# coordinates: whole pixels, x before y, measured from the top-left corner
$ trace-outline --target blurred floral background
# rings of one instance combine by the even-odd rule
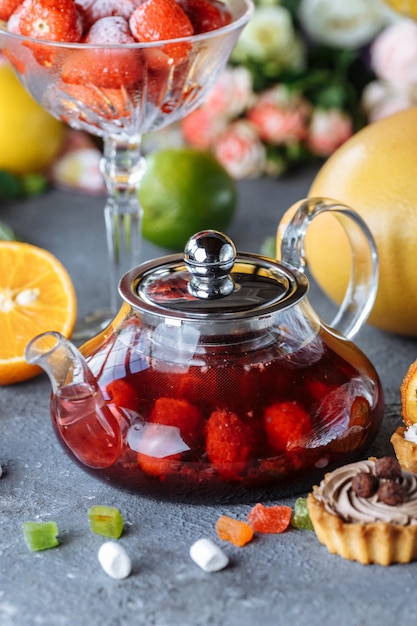
[[[257,177],[263,175],[277,175],[310,162],[324,159],[364,125],[417,103],[417,26],[413,21],[400,17],[389,9],[382,0],[257,0],[254,17],[243,32],[234,51],[228,68],[202,107],[185,119],[181,126],[182,139],[194,146],[211,149],[235,178]]]
[[[189,145],[211,151],[235,179],[281,175],[294,169],[325,160],[354,133],[363,126],[395,112],[417,104],[417,23],[396,14],[381,0],[255,0],[256,6],[254,16],[242,33],[225,72],[202,106],[177,125],[145,137],[144,147],[147,152],[163,147]],[[57,186],[73,188],[92,193],[105,193],[99,169],[100,149],[91,138],[77,132],[70,131],[64,148],[47,173],[47,180]],[[27,193],[35,193],[42,187],[39,177],[27,187]],[[0,193],[2,183],[5,173],[0,171]]]

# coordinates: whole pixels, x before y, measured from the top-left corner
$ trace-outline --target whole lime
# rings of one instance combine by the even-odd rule
[[[183,249],[189,237],[201,230],[212,229],[223,231],[227,229],[233,218],[237,203],[237,188],[235,182],[220,163],[211,153],[191,148],[171,148],[159,150],[147,156],[147,168],[139,189],[139,199],[143,209],[142,235],[148,240],[162,247],[178,252]]]

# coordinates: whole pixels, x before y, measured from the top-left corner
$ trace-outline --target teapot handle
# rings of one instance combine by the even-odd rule
[[[358,331],[368,318],[375,301],[378,285],[378,256],[375,242],[371,232],[362,218],[351,208],[334,200],[319,197],[301,200],[291,207],[284,215],[278,227],[277,236],[277,254],[283,262],[304,273],[306,263],[304,248],[304,240],[308,226],[315,217],[325,212],[331,212],[336,217],[343,227],[347,235],[352,253],[352,261],[350,279],[343,301],[335,317],[329,325],[350,340]]]

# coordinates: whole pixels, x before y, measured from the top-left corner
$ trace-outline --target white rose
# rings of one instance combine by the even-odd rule
[[[340,48],[356,49],[370,42],[387,23],[387,13],[382,4],[382,0],[301,0],[299,11],[300,22],[308,35],[315,42]]]
[[[291,16],[288,10],[281,6],[262,6],[257,8],[252,18],[242,32],[233,52],[232,59],[238,63],[243,63],[249,59],[264,63],[273,60],[277,68],[286,69],[294,65],[292,58],[293,54],[296,56],[295,63],[300,66],[300,55],[304,55],[301,44],[294,30]]]

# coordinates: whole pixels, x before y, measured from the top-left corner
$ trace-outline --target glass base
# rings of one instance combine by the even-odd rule
[[[95,336],[105,329],[114,318],[114,313],[109,309],[102,310],[95,310],[85,316],[80,320],[77,321],[76,325],[71,338],[74,342],[78,342],[80,343],[89,339]]]

